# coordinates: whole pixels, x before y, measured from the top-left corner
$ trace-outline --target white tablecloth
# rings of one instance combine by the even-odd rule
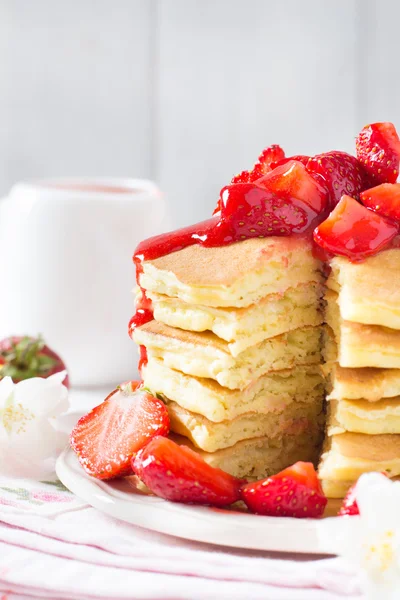
[[[0,477],[0,595],[0,600],[12,600],[31,598],[64,598],[77,600],[116,599],[181,599],[194,600],[198,599],[331,600],[342,598],[362,600],[358,575],[342,558],[323,558],[300,555],[295,556],[237,550],[190,542],[159,534],[112,519],[79,500],[57,481],[41,482]],[[71,396],[72,406],[71,414],[64,421],[65,428],[70,428],[80,412],[84,412],[105,397],[104,391],[74,391]]]

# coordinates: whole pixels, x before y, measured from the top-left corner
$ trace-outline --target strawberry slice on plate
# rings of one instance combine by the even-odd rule
[[[400,147],[400,141],[396,130],[393,124],[389,122],[382,122],[368,125],[363,128],[356,139],[356,149],[357,157],[374,182],[379,183],[392,183],[396,182],[399,171]]]
[[[392,219],[400,223],[400,183],[389,184],[391,183],[385,183],[367,190],[366,190],[360,194],[360,201],[367,207],[382,215]]]
[[[196,452],[185,446],[181,446],[166,437],[155,437],[144,449],[139,452],[132,462],[133,471],[154,494],[170,501],[193,504],[208,505],[219,507],[227,506],[239,500],[242,481],[219,469],[209,466]]]
[[[101,479],[109,479],[130,474],[132,457],[154,437],[160,435],[168,435],[169,429],[169,419],[167,410],[162,401],[154,397],[141,387],[141,382],[127,382],[112,392],[102,403],[80,419],[72,431],[70,438],[70,443],[85,471],[94,477]]]
[[[29,378],[38,377],[46,378],[58,372],[66,370],[65,364],[59,355],[50,348],[44,341],[41,336],[35,337],[26,336],[22,337],[18,336],[11,336],[0,341],[0,379],[7,376],[11,377],[15,383]],[[62,383],[69,388],[69,379],[67,375]]]
[[[324,494],[312,463],[298,462],[279,473],[263,480],[246,484],[242,487],[241,494],[243,500],[251,512],[258,514],[270,516],[288,516],[298,518],[317,518],[322,516],[327,503],[327,499]]]
[[[325,181],[330,193],[330,205],[333,209],[344,194],[354,197],[358,197],[359,193],[370,186],[368,177],[362,166],[355,157],[344,152],[338,151],[331,151],[331,152],[320,154],[310,158],[307,164],[307,171],[316,176],[322,177]]]
[[[398,233],[399,228],[396,223],[376,213],[357,202],[354,198],[345,195],[326,220],[317,227],[314,232],[314,241],[324,249],[336,255],[346,256],[353,261],[361,260],[385,248],[395,237]]]
[[[322,181],[318,181],[311,176],[307,171],[304,165],[299,161],[293,159],[284,161],[286,162],[272,171],[265,175],[257,181],[257,185],[263,187],[279,196],[283,196],[289,199],[295,199],[300,200],[309,206],[318,213],[324,211],[327,207],[329,196],[329,191],[326,185]]]

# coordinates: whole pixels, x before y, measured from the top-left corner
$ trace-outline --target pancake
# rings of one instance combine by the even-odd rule
[[[341,367],[359,367],[400,368],[400,330],[391,329],[382,326],[362,324],[343,320],[340,315],[339,307],[337,301],[338,295],[329,289],[325,295],[326,305],[326,322],[333,331],[337,347],[337,359]]]
[[[330,403],[330,408],[333,421],[328,430],[328,435],[338,433],[342,433],[345,431],[358,432],[371,435],[384,434],[400,434],[400,396],[371,403],[366,400],[332,400]]]
[[[272,438],[281,437],[286,434],[293,435],[322,428],[322,409],[323,399],[321,394],[313,394],[309,395],[303,402],[294,402],[279,410],[267,413],[246,413],[234,419],[215,423],[203,416],[186,410],[173,401],[166,400],[170,421],[170,428],[172,432],[185,436],[197,447],[208,452],[213,452],[233,445],[242,440],[267,436]]]
[[[257,303],[244,308],[219,308],[188,304],[178,299],[152,293],[148,294],[153,303],[154,318],[158,321],[173,327],[200,332],[209,330],[225,341],[229,342],[229,349],[233,354],[237,354],[267,338],[274,337],[288,331],[307,326],[316,326],[321,324],[323,319],[320,304],[322,292],[322,287],[316,283],[310,283],[286,290],[283,294],[272,294],[264,298]]]
[[[342,481],[338,480],[325,479],[321,481],[322,488],[324,493],[327,498],[344,498],[352,485],[355,483],[351,480],[347,481],[346,480]]]
[[[148,357],[162,360],[167,367],[198,377],[215,379],[221,385],[230,389],[243,389],[260,376],[270,371],[289,369],[296,365],[320,363],[320,327],[301,328],[264,341],[249,348],[237,356],[231,354],[228,344],[210,332],[189,332],[168,326],[154,320],[134,330],[132,336],[136,343],[146,347]]]
[[[343,368],[338,365],[334,365],[329,371],[330,394],[326,397],[329,399],[346,399],[350,400],[363,399],[372,402],[376,402],[384,398],[391,398],[396,396],[400,396],[400,369],[389,369],[368,367],[362,368]]]
[[[328,498],[344,498],[346,495],[349,489],[355,482],[351,480],[347,481],[343,480],[332,480],[326,479],[321,481],[323,490],[325,494]],[[393,477],[393,480],[398,480],[398,477]]]
[[[219,422],[232,419],[249,412],[265,413],[283,410],[286,406],[292,403],[308,402],[309,397],[323,394],[322,378],[318,366],[300,366],[287,370],[273,372],[260,377],[242,390],[231,390],[222,386],[212,379],[200,378],[189,376],[165,366],[163,362],[154,358],[150,358],[142,373],[145,387],[157,394],[172,399],[183,408],[201,415],[214,422]]]
[[[297,461],[307,461],[316,463],[320,448],[320,432],[306,432],[299,435],[288,435],[280,438],[272,439],[268,437],[255,438],[238,442],[233,446],[211,453],[206,452],[194,447],[188,439],[171,433],[170,437],[175,441],[188,446],[199,454],[210,465],[221,469],[239,478],[254,479],[261,479],[278,472]]]
[[[400,435],[391,434],[377,435],[368,435],[361,433],[348,432],[326,438],[324,450],[319,467],[319,477],[323,480],[344,482],[355,482],[362,473],[374,471],[385,472],[391,477],[400,476]]]
[[[190,304],[219,307],[245,307],[256,303],[269,294],[280,294],[287,289],[305,283],[322,280],[319,270],[321,263],[312,256],[311,242],[302,238],[290,237],[270,237],[262,239],[255,238],[232,244],[213,248],[207,248],[200,245],[194,245],[150,261],[143,261],[139,284],[147,291],[178,298]]]
[[[384,326],[393,329],[400,329],[400,249],[389,249],[358,263],[352,263],[347,258],[335,257],[330,264],[332,270],[327,282],[328,287],[338,293],[338,300],[341,316],[345,321]]]

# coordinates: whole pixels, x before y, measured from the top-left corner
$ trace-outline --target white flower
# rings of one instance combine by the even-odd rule
[[[68,390],[62,383],[66,374],[65,370],[46,378],[31,378],[15,384],[10,377],[6,377],[0,381],[0,474],[13,475],[23,477],[41,477],[54,471],[55,461],[58,455],[66,444],[67,435],[57,430],[57,417],[68,409]]]
[[[356,485],[355,493],[360,515],[339,517],[334,519],[327,519],[324,528],[325,540],[329,536],[331,547],[337,553],[345,557],[360,569],[364,582],[365,598],[369,600],[399,600],[400,593],[400,481],[393,481],[380,473],[366,473],[361,476]]]

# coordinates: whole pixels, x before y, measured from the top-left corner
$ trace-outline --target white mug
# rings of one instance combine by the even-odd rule
[[[160,232],[167,227],[165,202],[157,187],[151,181],[130,179],[59,179],[15,184],[7,197],[0,201],[0,282],[0,339],[10,335],[33,335],[42,334],[45,340],[65,361],[73,386],[112,386],[137,376],[137,350],[127,334],[128,322],[134,311],[132,290],[135,284],[132,256],[135,248],[140,240]]]

